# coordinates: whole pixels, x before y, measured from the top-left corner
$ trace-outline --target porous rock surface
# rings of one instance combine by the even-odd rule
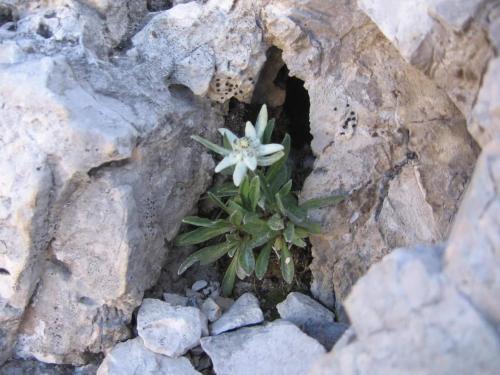
[[[221,105],[233,97],[249,102],[261,71],[270,78],[285,62],[291,75],[304,81],[311,103],[310,123],[316,164],[303,189],[302,200],[340,192],[350,194],[343,204],[313,212],[312,217],[323,224],[323,235],[313,237],[312,293],[328,307],[345,307],[354,327],[348,339],[341,339],[318,371],[389,373],[391,368],[426,372],[439,354],[443,355],[442,374],[466,368],[486,374],[499,365],[491,353],[498,352],[499,295],[498,191],[499,119],[498,50],[500,46],[500,7],[497,0],[369,0],[347,1],[303,0],[210,0],[206,1],[84,0],[0,0],[0,275],[0,365],[12,355],[54,363],[83,364],[130,336],[129,327],[133,311],[141,302],[145,290],[153,285],[181,221],[208,187],[214,165],[211,157],[188,138],[193,132],[215,140],[215,129],[222,125]],[[346,300],[354,284],[375,264],[397,247],[405,247],[374,266]],[[281,50],[281,60],[265,56],[271,45]],[[282,104],[283,90],[268,94]],[[482,148],[472,183],[471,173]],[[449,239],[444,251],[437,244]],[[371,297],[374,283],[379,297]]]
[[[128,22],[132,15],[126,14],[118,21],[118,13],[103,18],[99,7],[84,2],[52,1],[50,8],[42,1],[18,7],[13,22],[8,22],[0,28],[0,129],[1,133],[0,234],[0,363],[11,355],[14,344],[16,355],[54,363],[85,364],[87,354],[100,353],[129,336],[128,326],[133,310],[140,304],[144,290],[154,285],[167,250],[164,241],[174,237],[182,219],[209,185],[213,159],[188,138],[194,132],[211,137],[221,120],[208,102],[183,91],[169,90],[160,79],[145,79],[142,72],[134,70],[135,62],[114,54],[111,22]],[[109,4],[123,9],[123,2]]]

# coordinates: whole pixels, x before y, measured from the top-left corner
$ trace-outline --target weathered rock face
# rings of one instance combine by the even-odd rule
[[[402,58],[398,52],[371,21],[352,4],[316,1],[300,2],[288,1],[267,5],[263,11],[266,41],[283,50],[283,58],[292,74],[304,80],[310,96],[311,106],[310,120],[313,137],[312,147],[317,158],[313,172],[306,181],[303,192],[305,198],[329,195],[336,191],[351,192],[351,198],[340,206],[315,213],[315,217],[325,224],[326,234],[313,239],[313,293],[329,306],[334,304],[333,290],[340,300],[346,297],[352,285],[370,266],[396,247],[419,243],[432,243],[444,240],[471,173],[477,152],[474,142],[467,132],[464,117],[445,93],[428,78]],[[334,24],[323,20],[335,19]]]
[[[370,0],[359,0],[359,7],[370,17],[406,60],[423,72],[444,89],[454,103],[462,112],[465,117],[469,116],[478,91],[483,73],[494,50],[488,40],[489,29],[499,15],[493,13],[494,8],[498,6],[498,2],[487,0],[423,0],[416,3],[410,0],[398,1]]]
[[[500,345],[496,332],[488,322],[453,285],[442,272],[442,247],[420,248],[400,249],[385,257],[380,263],[373,266],[369,271],[354,287],[346,303],[346,308],[352,321],[356,338],[333,350],[317,364],[310,374],[319,375],[336,373],[349,374],[431,373],[441,373],[445,374],[479,372],[483,374],[495,374],[500,364],[498,353]]]
[[[140,55],[146,70],[153,74],[168,78],[170,82],[186,85],[197,95],[205,95],[215,101],[224,102],[232,97],[248,102],[261,67],[265,60],[265,45],[262,41],[262,31],[256,21],[258,8],[254,2],[247,1],[237,2],[230,0],[212,0],[203,5],[194,1],[180,4],[169,10],[158,14],[133,38],[135,48],[128,53]]]
[[[17,355],[58,363],[85,363],[85,353],[100,353],[129,335],[127,325],[135,307],[140,304],[143,292],[155,282],[167,250],[163,242],[174,237],[182,217],[189,211],[209,183],[213,160],[189,139],[190,134],[197,133],[210,137],[221,121],[209,104],[180,89],[168,90],[160,78],[146,80],[140,70],[134,71],[135,62],[125,57],[117,57],[110,62],[106,58],[114,43],[98,39],[99,30],[109,27],[95,13],[120,5],[116,3],[96,9],[73,2],[60,2],[49,9],[42,4],[21,10],[16,33],[3,26],[0,32],[0,74],[1,128],[0,236],[0,362],[8,358],[18,335]],[[100,61],[95,60],[96,52],[103,53]]]

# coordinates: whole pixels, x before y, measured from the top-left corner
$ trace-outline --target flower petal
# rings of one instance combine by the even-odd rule
[[[238,159],[236,155],[232,153],[232,154],[229,155],[223,158],[218,164],[215,169],[216,174],[217,173],[237,163],[238,161]]]
[[[261,145],[257,150],[257,154],[258,156],[262,156],[271,154],[275,152],[284,150],[284,146],[279,144],[267,144],[265,145]]]
[[[224,135],[227,136],[227,137],[232,144],[236,141],[238,137],[230,130],[225,128],[219,128],[218,130],[221,135],[224,136]]]
[[[258,116],[255,127],[256,129],[257,137],[261,140],[267,126],[268,118],[267,106],[264,104],[261,109]]]
[[[255,129],[251,122],[247,121],[245,128],[245,136],[249,138],[254,139],[257,137],[257,134]]]
[[[233,180],[234,184],[238,187],[241,183],[245,176],[247,171],[247,167],[243,161],[239,161],[236,165],[233,175]]]
[[[244,162],[249,169],[253,171],[256,169],[257,165],[257,158],[254,156],[245,156],[243,159]]]

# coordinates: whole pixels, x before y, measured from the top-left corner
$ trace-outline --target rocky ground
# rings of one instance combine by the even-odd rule
[[[500,194],[500,4],[498,0],[196,0],[0,0],[0,366],[1,374],[190,373],[244,374],[249,373],[318,374],[467,373],[496,374],[500,365]],[[175,278],[178,263],[187,254],[171,246],[184,216],[203,208],[199,198],[213,183],[214,158],[188,138],[194,133],[216,141],[216,129],[233,120],[236,127],[264,102],[275,109],[285,128],[298,140],[295,162],[304,173],[297,175],[303,199],[341,192],[350,195],[341,205],[312,212],[312,217],[322,224],[323,234],[311,238],[311,284],[303,278],[313,298],[283,290],[273,295],[273,286],[264,288],[241,283],[234,302],[218,296],[217,269],[196,269],[184,279]]]

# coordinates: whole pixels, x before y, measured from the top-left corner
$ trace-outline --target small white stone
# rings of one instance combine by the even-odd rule
[[[222,310],[220,306],[211,298],[209,296],[203,303],[201,307],[201,311],[203,312],[210,322],[213,322],[220,318],[222,314]]]
[[[192,348],[197,346],[202,335],[207,334],[207,319],[198,308],[192,307],[173,306],[163,301],[152,299],[145,299],[142,304],[137,317],[137,330],[139,335],[144,341],[144,345],[149,349],[157,353],[166,355],[170,357],[177,357],[182,355]]]
[[[225,313],[216,321],[211,326],[211,335],[217,335],[227,331],[245,326],[261,323],[264,319],[263,313],[259,306],[259,303],[256,297],[251,293],[246,293],[239,297],[236,301],[229,309],[226,313]]]
[[[171,358],[152,352],[145,347],[142,338],[138,337],[118,344],[107,355],[97,371],[97,375],[115,375],[138,374],[157,374],[180,375],[194,375],[199,374],[193,367],[187,358]]]
[[[198,292],[205,288],[208,284],[207,281],[203,280],[198,280],[192,285],[191,290]]]
[[[214,366],[214,370],[217,375],[268,375],[273,374],[302,375],[306,374],[315,361],[321,357],[325,350],[316,340],[303,333],[294,325],[286,321],[277,320],[262,326],[248,327],[216,336],[206,337],[201,340],[202,347],[210,357]]]

